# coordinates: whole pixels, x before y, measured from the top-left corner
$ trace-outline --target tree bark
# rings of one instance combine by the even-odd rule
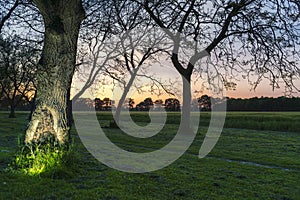
[[[74,72],[76,60],[77,44],[80,26],[85,14],[83,9],[81,0],[54,0],[50,1],[40,0],[33,0],[43,17],[45,27],[43,52],[38,66],[37,77],[37,83],[36,106],[32,114],[31,120],[27,129],[25,143],[28,145],[50,143],[54,145],[63,145],[69,143],[70,118],[68,105],[69,105],[71,83]]]
[[[191,121],[191,84],[190,86],[191,78],[194,66],[194,63],[189,63],[187,68],[185,68],[180,64],[177,53],[179,48],[179,44],[175,43],[174,47],[173,52],[171,59],[174,66],[181,76],[183,84],[183,98],[181,121],[180,130],[183,131],[187,131],[187,134],[190,133],[191,129],[190,125]]]
[[[10,106],[10,111],[9,118],[15,118],[15,106],[16,105],[12,104]]]
[[[185,75],[187,76],[181,75],[182,76],[183,88],[183,102],[182,107],[181,126],[181,130],[190,131],[191,129],[190,125],[191,119],[190,121],[191,115],[191,84],[190,86],[191,75]]]

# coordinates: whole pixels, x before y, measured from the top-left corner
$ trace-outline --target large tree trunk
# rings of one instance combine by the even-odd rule
[[[188,134],[190,130],[191,131],[190,123],[191,123],[191,85],[190,86],[191,75],[185,75],[187,76],[180,75],[182,76],[183,88],[183,99],[182,110],[181,123],[181,127],[180,127],[182,131],[187,131]]]
[[[70,125],[69,121],[70,117],[68,109],[71,83],[74,72],[76,59],[77,43],[80,25],[84,17],[84,12],[81,0],[54,0],[50,1],[40,0],[32,0],[36,5],[43,16],[45,28],[44,41],[44,45],[42,55],[37,73],[37,83],[36,106],[34,111],[28,128],[26,132],[26,137],[25,142],[27,145],[39,143],[49,143],[62,145],[69,142],[69,135]]]
[[[10,111],[9,118],[15,118],[15,106],[13,102],[10,106]]]
[[[181,76],[183,84],[183,99],[181,121],[180,127],[180,131],[182,131],[187,133],[191,133],[191,88],[190,81],[191,83],[191,78],[194,66],[193,63],[189,63],[188,67],[185,69],[181,64],[178,59],[178,55],[177,53],[179,48],[179,44],[175,42],[173,53],[171,58],[174,66]]]

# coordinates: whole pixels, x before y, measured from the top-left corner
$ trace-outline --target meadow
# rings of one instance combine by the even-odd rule
[[[67,164],[59,169],[36,176],[31,176],[7,170],[10,163],[14,160],[14,156],[18,150],[18,144],[28,122],[28,113],[17,112],[17,118],[9,119],[8,113],[2,112],[0,118],[0,199],[92,199],[115,200],[147,199],[151,200],[178,199],[256,199],[295,200],[300,199],[300,112],[270,112],[266,113],[254,112],[231,112],[227,113],[224,129],[216,146],[208,156],[202,159],[198,159],[198,152],[206,133],[210,118],[210,113],[201,113],[200,127],[193,143],[184,155],[168,167],[157,171],[140,174],[134,174],[117,171],[102,164],[91,155],[82,144],[74,127],[71,131],[74,144],[72,152],[69,156]],[[168,113],[167,123],[159,134],[147,139],[138,139],[123,133],[120,129],[108,127],[112,120],[111,113],[99,112],[97,116],[108,137],[116,144],[126,150],[134,152],[149,152],[164,146],[173,138],[177,131],[180,120],[180,113]],[[146,112],[135,112],[130,115],[139,125],[146,125],[150,120]]]

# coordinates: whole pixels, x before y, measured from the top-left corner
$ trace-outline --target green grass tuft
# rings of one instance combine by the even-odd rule
[[[50,145],[41,145],[25,146],[21,147],[19,152],[17,153],[13,162],[10,166],[10,170],[23,173],[27,175],[34,176],[39,175],[43,173],[49,173],[59,171],[64,168],[71,158],[72,151],[72,147],[54,147]]]

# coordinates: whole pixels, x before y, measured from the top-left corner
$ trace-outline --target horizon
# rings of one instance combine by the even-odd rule
[[[259,99],[264,98],[273,98],[275,99],[283,97],[288,98],[300,98],[300,96],[286,96],[282,95],[280,96],[257,96],[243,97],[239,97],[225,96],[225,98],[234,99],[241,99],[243,100],[257,98]],[[127,99],[130,98],[134,100],[135,104],[138,102],[139,103],[143,101],[147,98],[151,98],[154,103],[156,100],[160,100],[165,101],[167,99],[171,98],[178,99],[180,102],[181,100],[175,97],[158,98],[154,98],[150,96],[145,95],[143,98],[137,98],[141,100],[140,101],[136,101],[136,99],[134,98],[129,97],[125,99]],[[87,97],[79,97],[79,99],[88,99],[93,101],[97,98],[101,100],[106,99],[104,98],[109,98],[109,100],[116,101],[115,99],[112,99],[106,96],[101,96],[103,97],[97,97],[93,98]],[[200,95],[200,96],[196,98],[192,98],[192,100],[196,99],[201,97],[202,95]],[[207,95],[207,94],[203,94],[203,95]],[[209,95],[207,96],[211,97],[213,96],[209,96]]]
[[[160,95],[154,94],[155,93],[150,91],[149,92],[150,88],[147,84],[149,80],[141,79],[137,83],[137,85],[142,85],[145,92],[138,94],[135,88],[131,88],[126,98],[131,98],[138,102],[142,102],[145,98],[150,97],[154,100],[160,99],[175,98],[179,99],[182,103],[182,96],[181,98],[182,91],[181,78],[179,74],[174,67],[166,64],[162,65],[153,64],[151,67],[151,73],[153,73],[153,77],[160,79],[168,84],[168,81],[173,81],[174,85],[172,85],[176,94],[177,89],[177,95],[173,96],[166,94],[165,92]],[[257,97],[271,97],[275,98],[283,96],[290,96],[289,91],[285,91],[285,84],[282,82],[280,82],[280,87],[273,90],[268,79],[263,79],[257,86],[254,91],[249,82],[255,80],[255,77],[248,77],[248,79],[243,78],[241,73],[233,78],[236,85],[235,89],[227,90],[223,89],[223,94],[217,96],[236,98],[241,98],[241,99]],[[121,95],[123,89],[119,90],[119,93],[112,91],[121,88],[112,83],[106,83],[98,82],[98,85],[94,84],[91,88],[87,89],[81,97],[93,99],[98,98],[102,99],[106,97],[116,100],[115,96]],[[193,76],[191,84],[192,99],[200,97],[205,94],[209,96],[214,96],[211,91],[202,88],[203,81],[197,77]],[[83,86],[84,82],[75,76],[72,84],[71,97],[73,97],[74,93],[76,94],[75,90]],[[296,91],[291,95],[296,97],[300,97],[300,91]],[[300,80],[295,80],[295,86],[300,89]],[[105,78],[100,75],[100,78]]]

